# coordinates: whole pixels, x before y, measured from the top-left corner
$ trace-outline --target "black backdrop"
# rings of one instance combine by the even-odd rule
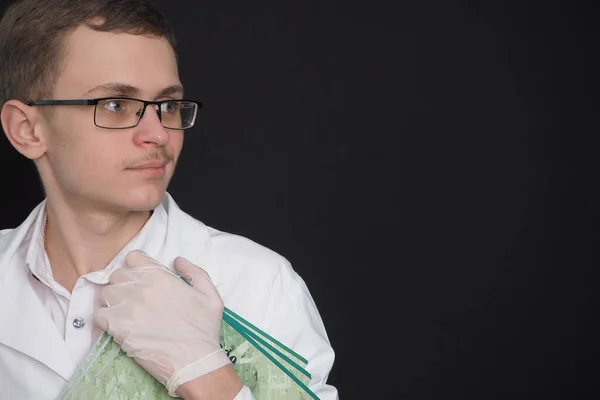
[[[157,2],[175,26],[178,36],[182,79],[190,96],[206,103],[198,127],[187,136],[178,172],[169,189],[183,209],[213,227],[246,236],[285,255],[307,282],[321,312],[338,357],[329,381],[339,388],[341,399],[407,398],[418,399],[589,398],[596,389],[595,343],[592,270],[598,258],[592,248],[597,240],[597,208],[593,196],[598,128],[588,117],[598,113],[594,105],[592,54],[583,46],[595,31],[590,14],[574,2],[537,2],[407,1],[389,5],[363,2],[163,1]],[[33,168],[2,140],[0,144],[1,227],[16,226],[43,197]]]

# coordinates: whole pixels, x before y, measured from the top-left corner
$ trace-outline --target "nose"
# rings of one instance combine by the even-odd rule
[[[136,128],[136,132],[134,136],[134,141],[136,145],[141,146],[147,145],[159,147],[164,146],[170,141],[170,134],[164,127],[158,115],[158,111],[157,106],[148,105]]]

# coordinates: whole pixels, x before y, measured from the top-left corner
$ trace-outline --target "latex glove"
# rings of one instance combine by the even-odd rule
[[[100,299],[107,306],[96,309],[95,321],[98,326],[109,333],[128,355],[165,386],[172,397],[180,385],[229,364],[229,359],[218,343],[224,305],[219,293],[204,270],[182,258],[177,258],[174,263],[174,269],[193,285],[188,285],[168,271],[155,260],[140,251],[131,251],[126,258],[126,266],[112,273],[109,285],[101,290]]]

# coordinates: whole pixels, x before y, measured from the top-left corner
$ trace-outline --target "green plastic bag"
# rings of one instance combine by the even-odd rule
[[[309,400],[318,398],[307,386],[311,376],[305,369],[307,361],[302,357],[225,307],[220,334],[221,347],[225,350],[243,384],[248,386],[256,400]],[[110,335],[104,333],[96,343],[61,395],[59,400],[156,400],[171,399],[166,389],[133,360],[126,355]]]

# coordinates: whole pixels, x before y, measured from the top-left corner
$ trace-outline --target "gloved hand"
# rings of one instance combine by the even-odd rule
[[[193,285],[188,285],[168,271],[156,261],[141,251],[131,251],[126,258],[126,266],[112,274],[109,285],[102,289],[100,296],[106,307],[98,308],[95,314],[95,321],[98,326],[109,333],[128,355],[165,386],[172,397],[180,385],[229,364],[229,359],[218,343],[224,305],[222,300],[206,271],[182,258],[177,258],[174,263],[175,270]]]

